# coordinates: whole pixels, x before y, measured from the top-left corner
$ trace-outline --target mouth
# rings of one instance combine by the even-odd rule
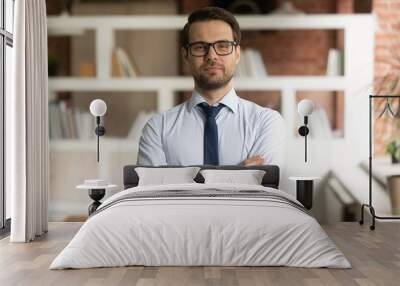
[[[222,71],[224,70],[223,67],[219,66],[208,66],[210,67],[206,67],[204,70],[207,72],[211,72]]]

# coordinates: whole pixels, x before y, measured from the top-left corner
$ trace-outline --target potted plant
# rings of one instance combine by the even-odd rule
[[[392,213],[394,215],[400,215],[400,175],[390,175],[392,176],[388,176],[388,188],[390,200],[391,201]],[[400,139],[394,139],[389,142],[386,146],[386,153],[390,154],[392,163],[399,163],[400,161]]]
[[[386,146],[386,153],[390,155],[392,163],[399,163],[400,161],[400,139],[393,139],[395,140],[391,140]]]
[[[48,53],[48,75],[51,76],[56,76],[57,74],[58,66],[58,62],[59,62],[57,58],[54,54]]]
[[[392,212],[393,215],[400,215],[400,175],[390,175],[392,176],[388,176],[388,187],[390,200],[391,204]]]

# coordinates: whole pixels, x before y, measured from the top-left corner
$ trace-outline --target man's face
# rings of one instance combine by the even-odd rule
[[[203,90],[210,90],[217,89],[224,86],[229,83],[233,76],[240,57],[240,46],[233,46],[233,52],[230,54],[222,56],[217,54],[211,45],[209,48],[208,54],[200,57],[191,55],[189,51],[183,48],[182,49],[183,58],[188,65],[198,87]],[[196,22],[191,25],[189,31],[189,44],[197,42],[213,43],[219,41],[233,41],[233,33],[229,24],[220,20],[213,20],[209,21]]]

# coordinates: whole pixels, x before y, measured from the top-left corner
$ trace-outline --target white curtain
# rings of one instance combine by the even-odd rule
[[[11,231],[10,242],[28,242],[45,233],[48,229],[49,148],[48,137],[48,102],[47,59],[47,29],[45,0],[19,0],[15,2],[14,35],[14,45],[13,49],[14,63],[12,89],[11,97],[6,98],[7,109],[6,114],[6,182],[11,191]]]

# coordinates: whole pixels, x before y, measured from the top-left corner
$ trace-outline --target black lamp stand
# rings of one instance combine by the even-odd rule
[[[311,210],[313,203],[313,180],[297,180],[296,183],[296,196],[297,200],[301,202],[306,209]]]
[[[96,122],[97,126],[95,130],[95,134],[97,135],[97,162],[99,162],[99,137],[104,135],[105,133],[105,127],[100,124],[101,123],[100,116],[96,116]]]
[[[361,226],[364,222],[364,209],[365,207],[369,208],[372,218],[372,224],[370,225],[370,229],[373,230],[375,229],[375,219],[390,220],[388,219],[395,220],[400,219],[400,217],[396,216],[379,216],[375,214],[375,210],[373,206],[372,197],[372,147],[373,143],[372,132],[372,124],[373,112],[372,103],[374,98],[384,98],[388,100],[390,98],[400,98],[400,96],[380,95],[369,95],[369,204],[362,204],[361,209],[361,218],[359,222]],[[381,114],[382,115],[387,107],[385,104],[385,108]],[[390,106],[389,107],[389,111],[391,111]]]
[[[309,210],[312,208],[313,202],[313,180],[315,180],[311,177],[305,177],[301,178],[297,177],[292,177],[289,179],[292,179],[296,180],[296,196],[297,200],[301,202],[304,206],[306,208]],[[300,126],[298,130],[299,135],[305,138],[305,162],[307,162],[307,135],[309,134],[308,121],[308,116],[304,116],[304,125]]]
[[[308,116],[304,116],[304,125],[299,128],[298,131],[299,135],[305,137],[305,162],[307,162],[307,136],[309,133],[309,128],[307,127],[308,123]]]
[[[89,217],[93,212],[97,211],[96,210],[101,204],[100,200],[105,196],[105,189],[89,189],[89,197],[94,201],[88,208]]]

